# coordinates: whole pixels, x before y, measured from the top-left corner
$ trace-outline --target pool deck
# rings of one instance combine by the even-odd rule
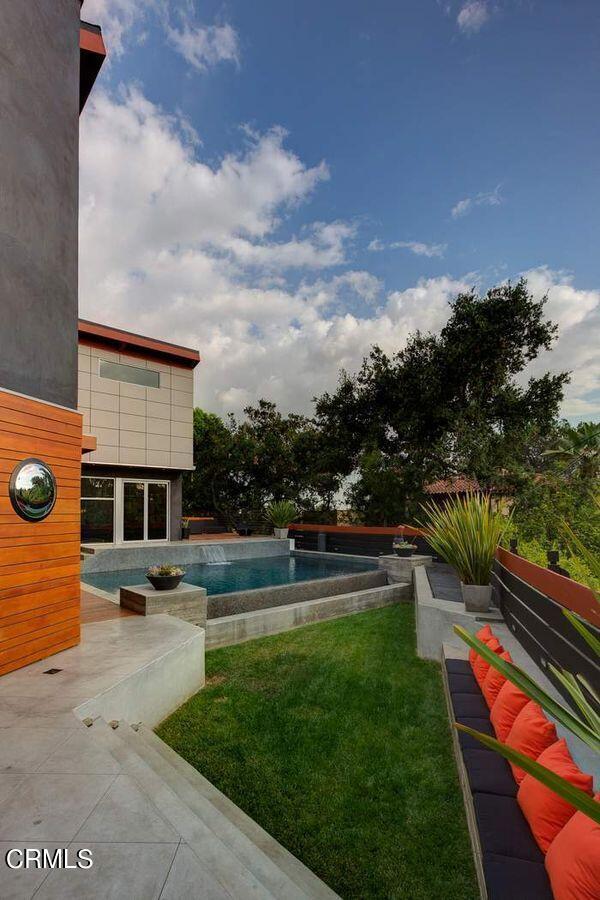
[[[121,607],[118,603],[96,593],[92,593],[87,587],[82,586],[81,591],[81,621],[82,625],[138,615],[137,613],[131,610]]]

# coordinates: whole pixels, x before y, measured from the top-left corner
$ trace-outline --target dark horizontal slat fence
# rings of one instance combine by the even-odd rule
[[[530,584],[522,576],[526,574],[526,568],[518,564],[513,566],[519,570],[520,575],[510,570],[513,565],[512,555],[504,551],[494,564],[493,579],[496,603],[500,608],[507,624],[524,648],[553,682],[566,699],[571,699],[549,670],[549,663],[585,677],[596,690],[600,689],[600,666],[588,645],[567,620],[562,611],[567,604],[564,597],[564,578],[540,567],[534,574],[537,586]],[[573,582],[573,595],[582,594],[582,586]],[[556,592],[562,598],[561,602],[548,595]],[[600,630],[592,626],[592,630],[600,637]],[[563,579],[559,583],[553,579]]]
[[[290,529],[290,537],[295,540],[295,546],[297,550],[319,551],[370,556],[376,557],[393,553],[393,539],[401,534],[402,528],[384,528],[352,526],[327,526],[294,524]],[[432,551],[423,537],[414,529],[404,528],[404,537],[417,545],[417,553],[431,555]]]

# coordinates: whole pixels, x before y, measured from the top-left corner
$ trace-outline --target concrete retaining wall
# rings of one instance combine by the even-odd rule
[[[107,665],[112,662],[112,655],[120,652],[118,645],[125,635],[129,635],[132,648],[131,657],[126,664],[115,665],[116,671],[131,670],[121,675],[115,673],[113,684],[77,707],[74,711],[80,719],[100,716],[107,721],[122,719],[130,723],[142,722],[153,728],[205,685],[205,630],[165,614],[149,617],[135,617],[87,625],[82,648],[82,654],[90,646],[88,659],[90,667],[100,649],[104,652]],[[143,664],[136,665],[136,656],[149,653],[151,658]],[[115,631],[115,639],[111,648],[110,630]]]
[[[208,619],[233,615],[260,609],[269,608],[298,603],[354,591],[360,591],[370,588],[387,585],[386,575],[376,569],[363,572],[355,573],[293,583],[208,596]]]
[[[410,602],[412,595],[411,585],[394,584],[296,603],[218,618],[208,620],[206,628],[206,648],[209,649],[239,643],[264,636],[283,632],[315,622],[344,616],[401,602]]]
[[[472,613],[466,611],[463,603],[435,598],[432,593],[425,567],[414,568],[413,579],[417,640],[417,653],[422,658],[439,661],[443,644],[460,648],[464,647],[463,641],[454,633],[454,625],[458,624],[470,631],[476,631],[484,622],[502,622],[501,614],[492,610],[488,613]]]
[[[82,564],[82,574],[97,572],[140,568],[154,564],[170,563],[175,565],[194,564],[202,564],[210,561],[210,548],[218,546],[223,548],[225,559],[229,561],[260,557],[287,556],[290,551],[289,540],[278,540],[265,538],[245,541],[205,542],[183,541],[161,545],[138,546],[110,546],[91,554],[85,554]]]

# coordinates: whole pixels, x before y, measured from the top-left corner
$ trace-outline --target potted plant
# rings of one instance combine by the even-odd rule
[[[455,569],[460,579],[463,599],[467,611],[484,612],[489,609],[492,593],[490,581],[492,566],[497,547],[510,524],[510,518],[492,510],[490,497],[477,494],[471,494],[451,501],[441,507],[431,502],[422,507],[429,519],[424,525],[427,531],[427,541],[435,552]]]
[[[417,549],[417,545],[409,542],[402,535],[394,538],[393,545],[393,550],[397,556],[406,558],[412,556]]]
[[[189,517],[183,517],[181,520],[181,540],[189,540],[190,532],[190,521]]]
[[[186,572],[181,568],[173,565],[156,565],[149,568],[145,576],[155,589],[159,591],[170,590],[174,590],[178,586]]]
[[[297,514],[297,510],[295,505],[292,501],[286,500],[272,502],[266,509],[266,519],[272,524],[274,531],[274,536],[279,539],[286,539],[288,536],[289,525],[293,522]]]

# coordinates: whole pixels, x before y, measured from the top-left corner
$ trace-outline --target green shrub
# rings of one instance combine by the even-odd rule
[[[488,585],[493,561],[497,547],[511,519],[492,509],[490,497],[473,494],[463,498],[457,498],[440,507],[431,501],[422,507],[428,518],[425,524],[427,541],[434,551],[455,569],[464,584],[477,585]]]
[[[287,528],[294,520],[297,514],[297,509],[294,503],[288,500],[282,500],[271,503],[267,508],[265,514],[268,521],[276,528]]]

